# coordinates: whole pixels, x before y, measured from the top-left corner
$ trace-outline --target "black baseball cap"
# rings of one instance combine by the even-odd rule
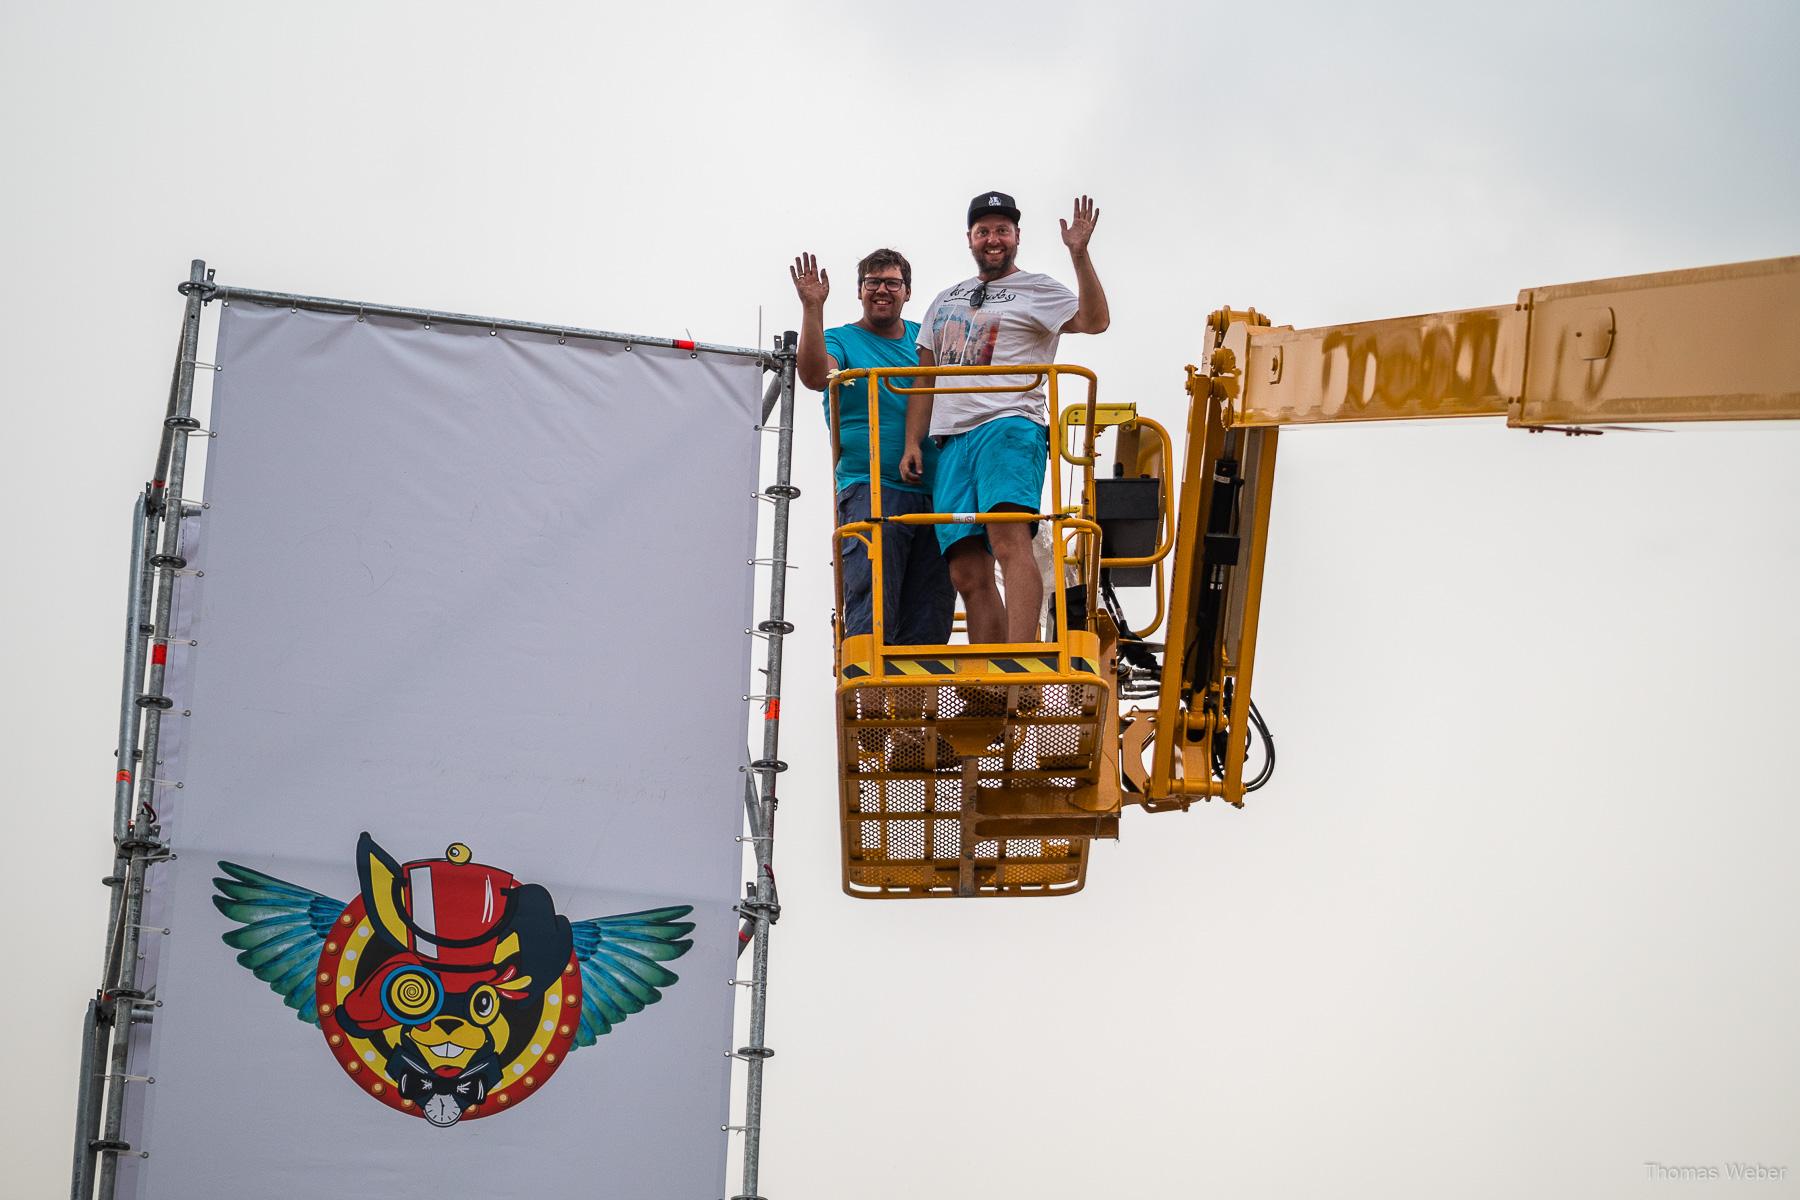
[[[1020,221],[1020,213],[1012,196],[996,191],[989,191],[976,196],[971,200],[968,212],[968,224],[971,228],[979,217],[991,213],[998,213],[1006,216],[1016,224]]]

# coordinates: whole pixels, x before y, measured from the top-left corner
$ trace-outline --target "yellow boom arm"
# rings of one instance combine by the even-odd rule
[[[1122,763],[1129,801],[1162,810],[1216,797],[1241,806],[1249,698],[1278,427],[1353,421],[1504,416],[1513,428],[1577,430],[1606,423],[1800,418],[1800,256],[1528,289],[1509,305],[1299,330],[1273,327],[1254,310],[1217,312],[1209,319],[1207,368],[1188,368],[1189,417],[1169,604],[1171,620],[1155,709],[1125,713]]]

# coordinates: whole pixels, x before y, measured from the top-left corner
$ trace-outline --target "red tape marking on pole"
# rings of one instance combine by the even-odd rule
[[[116,782],[130,782],[132,779],[132,772],[128,769],[119,769],[115,778]]]
[[[775,720],[779,719],[780,709],[780,697],[772,697],[765,702],[765,720]]]
[[[159,643],[153,646],[151,662],[155,665],[164,665],[167,661],[167,644]]]

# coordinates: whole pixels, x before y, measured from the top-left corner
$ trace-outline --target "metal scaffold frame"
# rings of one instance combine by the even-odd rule
[[[160,834],[157,769],[163,718],[175,703],[164,691],[175,581],[184,570],[182,521],[200,515],[201,505],[184,497],[189,436],[206,433],[192,413],[196,369],[214,367],[199,360],[202,309],[213,300],[287,305],[297,310],[415,319],[423,322],[550,335],[561,341],[601,341],[755,358],[773,376],[763,397],[761,431],[778,433],[774,483],[757,493],[774,508],[771,557],[756,562],[772,566],[766,617],[751,632],[766,642],[766,693],[762,697],[763,754],[745,767],[745,812],[756,868],[738,910],[743,918],[739,951],[750,950],[754,973],[745,983],[751,991],[748,1043],[727,1054],[745,1063],[744,1124],[725,1128],[743,1134],[742,1190],[734,1200],[758,1200],[763,1064],[772,1053],[765,1044],[769,934],[780,913],[772,864],[777,775],[787,767],[778,759],[783,639],[794,627],[784,619],[790,503],[801,494],[791,483],[796,334],[785,332],[770,351],[217,285],[204,260],[195,259],[179,290],[186,301],[153,479],[133,502],[113,820],[114,864],[104,882],[111,894],[99,987],[83,1017],[70,1200],[114,1200],[120,1155],[150,1156],[148,1149],[124,1141],[126,1088],[155,1082],[129,1074],[135,1027],[151,1022],[158,1000],[138,972],[148,869],[176,857]]]
[[[767,432],[770,413],[777,410],[776,481],[760,493],[774,508],[767,615],[754,632],[766,638],[765,686],[762,753],[749,764],[745,797],[756,872],[740,911],[745,919],[739,949],[750,948],[752,960],[750,1025],[748,1043],[736,1053],[746,1062],[745,1106],[741,1190],[732,1200],[763,1200],[759,1195],[761,1117],[764,1063],[773,1053],[765,1043],[768,954],[768,935],[780,912],[772,863],[775,815],[778,805],[776,777],[787,768],[779,756],[780,709],[784,638],[795,629],[785,618],[787,555],[791,504],[801,493],[791,482],[797,334],[791,330],[779,337],[773,358],[776,375],[763,404],[763,428]]]

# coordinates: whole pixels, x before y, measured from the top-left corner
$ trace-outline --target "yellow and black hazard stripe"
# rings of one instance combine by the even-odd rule
[[[1023,673],[1054,673],[1058,671],[1056,657],[1004,657],[986,660],[988,673],[1018,674]],[[1089,660],[1075,655],[1070,661],[1072,670],[1079,673],[1096,674],[1095,665]]]
[[[1005,657],[985,659],[985,668],[971,662],[968,672],[961,671],[956,660],[934,659],[896,659],[888,661],[886,669],[889,676],[914,677],[942,676],[963,673],[973,674],[984,670],[990,674],[1057,673],[1057,660],[1053,657]],[[846,680],[853,680],[870,676],[871,670],[867,661],[844,664],[840,677]],[[1098,674],[1095,665],[1091,660],[1078,656],[1071,659],[1072,671],[1088,674]]]
[[[886,666],[887,674],[902,676],[939,676],[959,673],[956,660],[930,659],[896,659],[888,662]],[[842,673],[844,679],[854,679],[868,676],[871,672],[868,663],[846,663]]]

